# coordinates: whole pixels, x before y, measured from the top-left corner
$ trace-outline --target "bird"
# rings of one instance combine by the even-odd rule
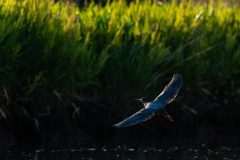
[[[171,103],[174,100],[178,93],[183,83],[183,79],[181,75],[179,74],[174,74],[170,82],[165,87],[161,93],[152,101],[150,101],[147,97],[143,97],[139,99],[135,99],[141,101],[144,107],[144,108],[140,110],[134,114],[128,117],[122,121],[114,125],[113,126],[117,128],[123,128],[132,126],[140,123],[141,122],[146,121],[150,119],[157,114],[161,114],[167,119],[170,121],[173,121],[173,119],[167,112],[165,108],[167,104]]]

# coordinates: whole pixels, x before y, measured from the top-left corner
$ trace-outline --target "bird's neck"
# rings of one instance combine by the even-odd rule
[[[147,109],[147,104],[149,103],[145,102],[143,104],[145,109],[146,107]]]

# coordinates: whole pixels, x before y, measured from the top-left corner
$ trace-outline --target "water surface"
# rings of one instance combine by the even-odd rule
[[[102,146],[96,145],[80,147],[63,149],[38,149],[34,150],[10,149],[6,150],[4,154],[4,160],[158,160],[162,159],[190,160],[198,159],[209,160],[240,160],[240,147],[231,147],[225,146],[213,147],[209,148],[204,144],[200,144],[202,145],[187,147],[179,146],[175,145],[166,147],[167,146],[153,146],[149,147],[143,146],[131,146],[127,145],[109,146]]]

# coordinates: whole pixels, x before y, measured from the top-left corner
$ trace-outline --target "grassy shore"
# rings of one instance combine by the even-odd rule
[[[184,78],[184,85],[179,104],[187,104],[191,101],[187,98],[189,94],[203,92],[208,96],[213,97],[219,93],[226,93],[225,100],[230,101],[239,94],[240,82],[240,9],[236,6],[226,7],[225,3],[213,4],[194,4],[190,2],[178,4],[174,2],[163,4],[144,2],[138,2],[127,5],[124,1],[110,3],[103,7],[92,4],[86,8],[79,8],[73,4],[56,3],[42,0],[24,0],[20,1],[10,0],[1,0],[0,5],[0,107],[0,119],[12,119],[15,112],[24,114],[37,120],[39,115],[43,115],[51,110],[58,112],[70,119],[74,119],[81,108],[77,101],[87,101],[117,112],[113,114],[125,115],[137,108],[133,99],[143,96],[155,97],[170,79],[173,73],[181,73]],[[74,112],[64,112],[70,108]]]

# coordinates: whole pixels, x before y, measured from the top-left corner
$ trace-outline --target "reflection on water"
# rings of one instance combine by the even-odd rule
[[[231,148],[224,146],[209,149],[211,148],[205,147],[207,146],[203,144],[197,147],[181,147],[177,146],[163,147],[136,147],[123,145],[119,146],[112,147],[104,146],[98,146],[82,147],[71,149],[59,149],[51,150],[39,149],[32,151],[25,151],[7,150],[5,153],[4,160],[158,160],[163,159],[189,160],[199,159],[208,160],[231,160],[240,159],[240,148],[234,147],[236,148]]]

